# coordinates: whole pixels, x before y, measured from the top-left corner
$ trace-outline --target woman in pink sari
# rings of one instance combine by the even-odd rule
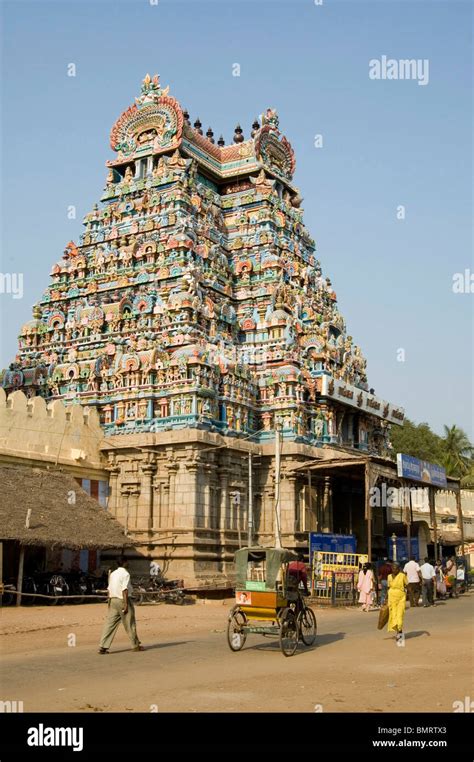
[[[365,563],[359,573],[357,588],[359,592],[359,603],[362,603],[362,611],[369,611],[372,602],[373,592],[375,589],[375,583],[374,576],[369,563]]]

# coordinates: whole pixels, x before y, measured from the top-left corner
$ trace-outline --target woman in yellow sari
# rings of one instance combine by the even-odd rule
[[[392,574],[388,575],[388,602],[389,610],[388,631],[396,632],[396,641],[403,640],[403,625],[406,603],[406,592],[408,581],[407,576],[402,572],[399,564],[395,562],[392,565]]]

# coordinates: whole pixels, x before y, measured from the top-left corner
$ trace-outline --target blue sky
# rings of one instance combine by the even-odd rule
[[[0,365],[5,368],[17,352],[16,336],[48,282],[51,265],[60,258],[67,242],[80,236],[82,218],[99,198],[105,183],[110,128],[121,112],[133,102],[145,73],[160,73],[161,81],[189,112],[230,142],[239,121],[247,138],[254,118],[270,105],[278,110],[281,127],[296,151],[295,182],[304,198],[305,222],[316,242],[324,274],[330,277],[350,333],[368,358],[369,382],[379,396],[404,406],[410,419],[427,422],[440,434],[444,423],[459,425],[473,437],[472,362],[474,293],[453,294],[452,274],[474,268],[472,257],[472,4],[467,0],[413,0],[368,2],[324,0],[320,7],[311,0],[200,1],[98,0],[91,2],[3,1],[2,6],[2,166],[1,273],[24,273],[24,298],[0,293],[2,338]],[[424,87],[412,80],[370,80],[369,61],[384,55],[394,59],[429,59],[429,83]],[[77,220],[66,217],[69,204],[77,207]],[[68,63],[76,64],[77,77],[67,77]],[[405,205],[405,220],[396,219],[398,206]],[[316,134],[323,135],[323,147],[313,146]],[[405,349],[405,362],[396,361],[399,348]],[[240,63],[240,78],[232,75],[234,63]]]

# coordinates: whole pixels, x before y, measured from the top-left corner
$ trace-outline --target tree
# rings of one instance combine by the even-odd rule
[[[417,425],[408,419],[405,419],[401,427],[393,427],[391,433],[391,439],[393,448],[392,452],[395,460],[397,452],[405,453],[414,457],[434,463],[441,463],[444,451],[443,452],[442,438],[435,434],[430,428],[429,423],[421,423]]]
[[[474,488],[474,449],[465,432],[456,426],[444,426],[444,436],[440,437],[432,431],[427,423],[416,424],[406,418],[402,427],[392,427],[391,437],[392,445],[392,456],[395,460],[397,452],[402,452],[417,458],[442,465],[446,470],[448,476],[461,479],[461,486],[465,488]]]
[[[443,440],[443,458],[442,463],[446,469],[448,475],[459,478],[467,476],[473,465],[474,449],[465,432],[455,425],[449,427],[445,425],[444,430],[445,434]]]

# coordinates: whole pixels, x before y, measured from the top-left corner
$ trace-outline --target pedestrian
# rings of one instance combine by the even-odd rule
[[[110,574],[108,586],[108,615],[103,630],[98,654],[107,654],[114,638],[121,621],[132,643],[132,651],[144,651],[137,636],[134,606],[131,597],[132,589],[127,559],[122,556],[117,559],[118,568]]]
[[[466,583],[465,562],[461,560],[457,562],[457,590],[458,594],[466,591]]]
[[[458,598],[459,596],[457,592],[457,566],[455,556],[449,558],[446,567],[446,571],[449,578],[450,586],[450,597]]]
[[[386,601],[388,590],[388,577],[392,570],[392,566],[387,557],[384,557],[383,562],[379,569],[380,591],[380,605],[383,606]]]
[[[369,563],[365,563],[359,573],[357,588],[359,592],[359,603],[363,603],[361,610],[367,612],[372,604],[373,597],[373,593],[375,589],[375,583],[374,576]]]
[[[419,602],[421,581],[422,581],[421,576],[420,567],[414,556],[411,556],[409,562],[405,564],[403,571],[408,579],[408,594],[410,603],[410,607],[417,607]]]
[[[396,562],[392,563],[392,572],[388,577],[388,603],[389,609],[388,632],[396,632],[396,638],[397,644],[404,641],[403,627],[406,605],[406,592],[408,584],[408,579],[405,573],[401,571],[400,565]]]
[[[444,600],[446,596],[446,585],[444,579],[444,574],[441,560],[437,560],[435,566],[436,590],[436,597]]]
[[[426,607],[434,605],[434,587],[436,579],[435,570],[428,558],[425,558],[423,564],[420,568],[422,579],[422,588],[423,606]]]

